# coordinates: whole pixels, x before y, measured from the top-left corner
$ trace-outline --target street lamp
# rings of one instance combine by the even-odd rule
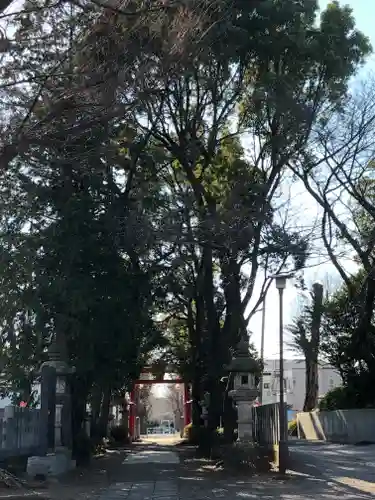
[[[265,323],[266,301],[266,294],[263,299],[263,305],[261,310],[262,312],[261,334],[261,350],[260,354],[262,366],[262,373],[260,383],[260,396],[259,400],[260,404],[263,404],[263,385],[264,381],[263,377],[264,365],[264,352],[265,330]]]
[[[283,293],[286,286],[287,279],[293,278],[293,274],[278,274],[271,277],[275,280],[276,287],[279,292],[279,342],[280,346],[279,363],[279,385],[280,395],[279,418],[279,473],[285,474],[286,470],[287,446],[286,419],[284,399],[284,370],[283,347]]]

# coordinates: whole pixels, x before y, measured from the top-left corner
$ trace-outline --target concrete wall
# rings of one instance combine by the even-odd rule
[[[375,443],[375,409],[360,409],[356,410],[318,411],[297,413],[298,434],[300,438],[311,440],[322,440],[334,442],[354,444],[364,442]]]

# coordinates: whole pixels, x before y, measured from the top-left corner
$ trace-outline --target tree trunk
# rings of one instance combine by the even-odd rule
[[[313,410],[317,405],[319,387],[318,382],[318,364],[317,360],[306,360],[306,371],[305,369],[306,385],[305,383],[306,390],[303,411],[308,412]]]
[[[304,411],[310,411],[317,407],[319,387],[318,376],[318,362],[320,343],[320,332],[323,309],[323,286],[318,283],[313,283],[313,305],[311,317],[311,340],[306,344],[305,353],[305,373],[306,377],[305,382],[306,390],[304,406]]]
[[[224,325],[222,329],[222,353],[225,365],[230,362],[230,348],[234,349],[240,340],[242,335],[246,334],[246,327],[243,314],[243,307],[241,297],[240,272],[240,267],[235,259],[227,256],[223,255],[221,259],[222,278],[226,304],[226,313]],[[235,431],[237,427],[237,411],[233,404],[233,400],[228,395],[229,390],[233,389],[233,383],[231,380],[225,391],[223,405],[223,417],[224,435],[225,441],[230,443],[234,441],[235,437]]]
[[[99,421],[99,436],[102,438],[107,437],[108,433],[109,412],[110,408],[111,396],[111,392],[110,388],[106,388],[103,392],[102,405],[101,405]]]
[[[76,454],[81,452],[79,448],[81,444],[79,440],[83,430],[83,425],[86,413],[86,404],[90,386],[89,382],[86,378],[82,377],[73,376],[70,384],[71,394],[72,432],[73,454],[73,458],[76,458]]]
[[[206,325],[207,339],[206,346],[207,374],[206,389],[210,396],[206,425],[207,435],[202,444],[204,454],[211,456],[218,424],[220,418],[222,403],[220,399],[220,379],[222,372],[223,361],[221,340],[221,331],[214,299],[213,264],[212,248],[206,247],[203,251],[202,261],[204,270],[203,279],[204,296],[206,316]]]
[[[91,437],[97,437],[99,433],[99,423],[100,411],[102,403],[102,391],[97,387],[95,387],[92,392],[91,405],[91,422],[90,431]]]
[[[192,423],[191,438],[192,442],[198,444],[199,440],[201,424],[201,407],[200,402],[203,396],[202,391],[202,380],[204,360],[203,346],[202,345],[204,326],[204,302],[202,298],[201,290],[197,286],[197,292],[195,298],[196,313],[195,314],[195,325],[192,305],[192,301],[189,302],[188,307],[188,327],[190,340],[192,347],[192,357],[194,365],[191,396],[192,402]],[[198,276],[197,280],[200,281],[202,277]]]
[[[191,393],[192,397],[192,427],[190,436],[193,444],[199,444],[199,440],[201,427],[201,410],[200,401],[202,397],[201,390],[201,382],[200,373],[197,373],[192,383],[192,389]]]
[[[229,391],[233,388],[233,382],[232,378],[231,378],[225,389],[223,406],[224,404],[223,418],[224,436],[225,442],[230,443],[234,442],[235,438],[235,430],[237,427],[237,412],[234,406],[233,399],[228,395]]]

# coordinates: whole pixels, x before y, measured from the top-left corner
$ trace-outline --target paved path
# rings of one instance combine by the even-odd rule
[[[126,456],[123,462],[123,482],[116,482],[100,495],[100,500],[120,500],[124,499],[133,500],[179,500],[178,472],[180,462],[178,454],[167,447],[156,445],[151,443],[146,445],[135,445],[133,450],[130,454]]]
[[[140,483],[116,483],[110,486],[108,490],[101,495],[100,499],[107,500],[120,500],[124,499],[133,500],[174,500],[179,498],[177,483],[170,481],[146,482],[148,481]]]
[[[166,450],[156,449],[148,449],[139,451],[138,453],[132,453],[125,458],[124,463],[131,464],[138,464],[142,465],[147,464],[179,464],[179,458],[176,452]]]
[[[340,483],[325,476],[317,467],[307,465],[306,470],[292,475],[290,479],[282,481],[269,476],[261,476],[257,477],[233,475],[224,475],[211,470],[209,473],[206,469],[207,463],[193,459],[185,460],[177,453],[173,447],[152,445],[136,445],[133,452],[126,457],[114,482],[99,496],[99,500],[228,500],[271,500],[275,499],[288,500],[332,500],[336,498],[343,500],[369,499],[374,497],[371,492],[346,484]],[[300,447],[295,453],[295,445],[291,451],[300,461],[311,462],[307,448]],[[320,457],[314,457],[319,461]]]
[[[150,443],[171,446],[181,441],[181,436],[177,433],[175,434],[167,434],[161,435],[153,434],[145,435],[141,435],[141,439],[143,443]]]

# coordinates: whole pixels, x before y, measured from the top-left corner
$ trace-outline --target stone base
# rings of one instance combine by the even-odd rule
[[[44,477],[57,476],[65,473],[76,467],[76,461],[71,459],[71,451],[64,449],[62,449],[42,457],[38,456],[29,457],[27,463],[27,473],[31,478],[40,477]]]
[[[236,449],[240,448],[243,449],[247,450],[251,450],[256,448],[256,444],[250,439],[251,438],[247,439],[241,438],[243,439],[238,439],[233,443],[233,447]]]

